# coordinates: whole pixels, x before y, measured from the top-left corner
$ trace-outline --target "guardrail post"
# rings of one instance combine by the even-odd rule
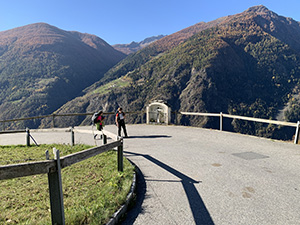
[[[300,121],[297,122],[295,137],[294,142],[294,144],[297,144],[298,143],[299,135],[299,131]]]
[[[71,146],[74,146],[75,144],[75,137],[74,132],[74,128],[72,125],[71,130]]]
[[[53,118],[52,123],[53,128],[55,128],[55,114],[52,114],[52,120]]]
[[[220,131],[224,130],[223,129],[223,114],[224,113],[220,112]]]
[[[102,134],[103,145],[107,144],[107,136],[104,134]]]
[[[123,139],[121,139],[121,144],[122,145],[118,146],[118,170],[119,172],[123,172]]]
[[[177,111],[173,112],[175,113],[175,116],[174,121],[175,125],[178,125],[179,123],[178,115],[181,113]]]
[[[26,146],[30,146],[30,133],[29,128],[26,128]]]
[[[55,172],[49,171],[48,176],[49,192],[50,196],[51,214],[52,224],[66,225],[65,224],[65,217],[64,212],[63,197],[62,186],[61,173],[61,169],[59,151],[55,148],[53,148],[53,152],[56,162],[56,170]],[[46,156],[47,158],[47,154],[46,152]]]
[[[142,111],[141,116],[141,124],[145,123],[144,122],[143,117],[144,117],[144,113]]]

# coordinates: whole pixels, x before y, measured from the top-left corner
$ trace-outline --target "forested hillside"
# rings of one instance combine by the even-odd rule
[[[104,73],[118,62],[125,57],[125,54],[117,51],[104,41],[93,35],[65,31],[44,23],[38,23],[21,27],[6,31],[0,32],[0,119],[8,119],[41,115],[50,114],[68,101],[81,94],[83,89],[89,86],[103,77]],[[13,127],[18,127],[18,124],[14,124]],[[40,125],[31,124],[32,127]]]
[[[163,99],[171,105],[173,111],[208,112],[219,112],[263,118],[274,119],[278,117],[280,110],[284,109],[283,119],[291,121],[299,121],[299,83],[300,75],[299,52],[300,28],[299,23],[290,18],[282,17],[262,6],[256,6],[236,15],[222,18],[207,24],[201,23],[187,29],[196,31],[189,34],[182,31],[164,38],[128,57],[106,73],[103,79],[86,89],[86,94],[81,97],[74,99],[56,112],[67,112],[84,111],[91,112],[101,109],[105,111],[114,111],[119,105],[129,111],[143,110],[151,99]],[[276,137],[286,139],[289,135],[280,128],[271,125],[259,124],[237,121],[225,123],[226,129],[244,133],[256,134],[261,136]],[[180,117],[181,123],[185,124],[218,128],[218,121],[211,118]],[[130,122],[137,122],[140,118],[132,118]],[[77,105],[74,111],[73,105]]]

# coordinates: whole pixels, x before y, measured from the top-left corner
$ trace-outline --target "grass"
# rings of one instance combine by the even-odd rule
[[[125,202],[127,194],[130,189],[134,168],[127,160],[124,160],[124,172],[117,172],[117,155],[115,151],[109,151],[107,152],[67,167],[62,170],[62,183],[66,224],[105,224],[113,213]],[[6,180],[0,180],[0,186],[1,190],[0,199],[0,224],[51,224],[51,216],[47,173],[41,175],[31,176]],[[92,146],[78,145],[73,147],[68,145],[42,145],[38,147],[12,146],[0,147],[0,165],[9,164],[14,164],[45,159],[45,151],[48,149],[52,154],[52,148],[54,147],[60,150],[60,155],[62,156],[88,148]]]
[[[98,94],[105,94],[112,90],[117,89],[123,88],[129,86],[132,80],[128,77],[124,76],[123,77],[116,79],[100,87],[92,92],[93,94],[97,93]]]

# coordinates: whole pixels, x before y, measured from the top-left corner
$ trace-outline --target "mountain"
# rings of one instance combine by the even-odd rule
[[[128,54],[134,53],[143,48],[147,46],[153,42],[154,42],[164,37],[166,35],[157,35],[159,36],[154,36],[147,38],[140,42],[134,42],[134,41],[129,44],[119,44],[113,45],[114,48],[119,51],[124,53],[125,54],[130,55]]]
[[[203,22],[198,23],[192,26],[188,27],[173,34],[164,37],[150,44],[146,47],[139,51],[135,53],[131,54],[112,68],[105,74],[103,79],[101,79],[95,83],[90,87],[85,90],[88,92],[98,88],[113,80],[121,77],[133,71],[140,66],[146,63],[154,58],[162,56],[166,52],[177,46],[185,41],[191,37],[195,34],[199,32],[218,25],[219,24],[225,22],[230,18],[230,16],[226,16],[213,21],[207,23]]]
[[[0,34],[0,119],[7,119],[40,115],[50,114],[64,104],[82,93],[82,90],[102,78],[105,73],[113,66],[125,57],[125,54],[118,51],[97,36],[70,31],[65,31],[45,23],[37,23],[1,32]]]
[[[103,78],[85,90],[86,94],[71,101],[60,108],[57,112],[91,112],[101,109],[105,111],[114,111],[118,106],[122,106],[126,111],[133,111],[144,110],[149,101],[159,99],[166,101],[171,107],[173,111],[210,112],[234,114],[260,118],[275,119],[284,110],[283,119],[290,121],[299,121],[300,105],[300,57],[299,53],[300,45],[300,24],[292,19],[278,15],[263,6],[255,6],[239,14],[229,16],[207,23],[202,22],[156,41],[145,48],[127,57],[107,72]],[[268,137],[284,139],[290,139],[294,131],[272,125],[234,120],[226,120],[224,127],[228,130]],[[179,118],[181,124],[217,128],[219,128],[219,118],[193,117],[183,116]],[[138,116],[132,116],[127,119],[131,122],[138,122],[142,119]],[[86,125],[89,121],[87,117],[82,123]],[[78,106],[75,111],[74,105]]]

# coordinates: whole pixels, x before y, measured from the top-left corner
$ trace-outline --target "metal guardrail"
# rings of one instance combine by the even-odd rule
[[[299,135],[299,120],[298,123],[295,123],[283,121],[272,120],[257,118],[243,116],[226,114],[221,112],[222,113],[211,113],[191,112],[173,112],[171,113],[175,113],[175,117],[179,114],[183,115],[198,116],[219,117],[220,119],[220,130],[223,130],[223,118],[239,119],[242,120],[257,122],[272,124],[284,126],[296,127],[295,137],[294,142],[296,144],[298,143]],[[51,117],[53,118],[52,122],[52,126],[54,129],[55,125],[55,117],[77,116],[91,116],[94,114],[92,113],[68,113],[66,114],[54,114],[42,116],[31,117],[14,119],[4,120],[0,120],[0,123],[12,122],[37,119]],[[128,114],[143,114],[146,112],[142,111],[131,111],[127,112],[124,113]],[[104,115],[113,115],[116,113],[114,112],[105,112]],[[2,133],[8,132],[13,133],[18,131],[16,131],[0,131],[0,135]],[[174,119],[177,120],[176,118]]]
[[[256,122],[266,123],[284,126],[296,127],[295,137],[294,140],[294,144],[297,144],[299,139],[299,132],[300,122],[295,123],[283,121],[272,120],[257,118],[243,116],[226,114],[220,113],[205,113],[187,112],[179,112],[179,114],[183,115],[202,116],[206,116],[219,117],[220,119],[220,129],[222,132],[223,128],[223,118],[228,118],[244,120]]]

